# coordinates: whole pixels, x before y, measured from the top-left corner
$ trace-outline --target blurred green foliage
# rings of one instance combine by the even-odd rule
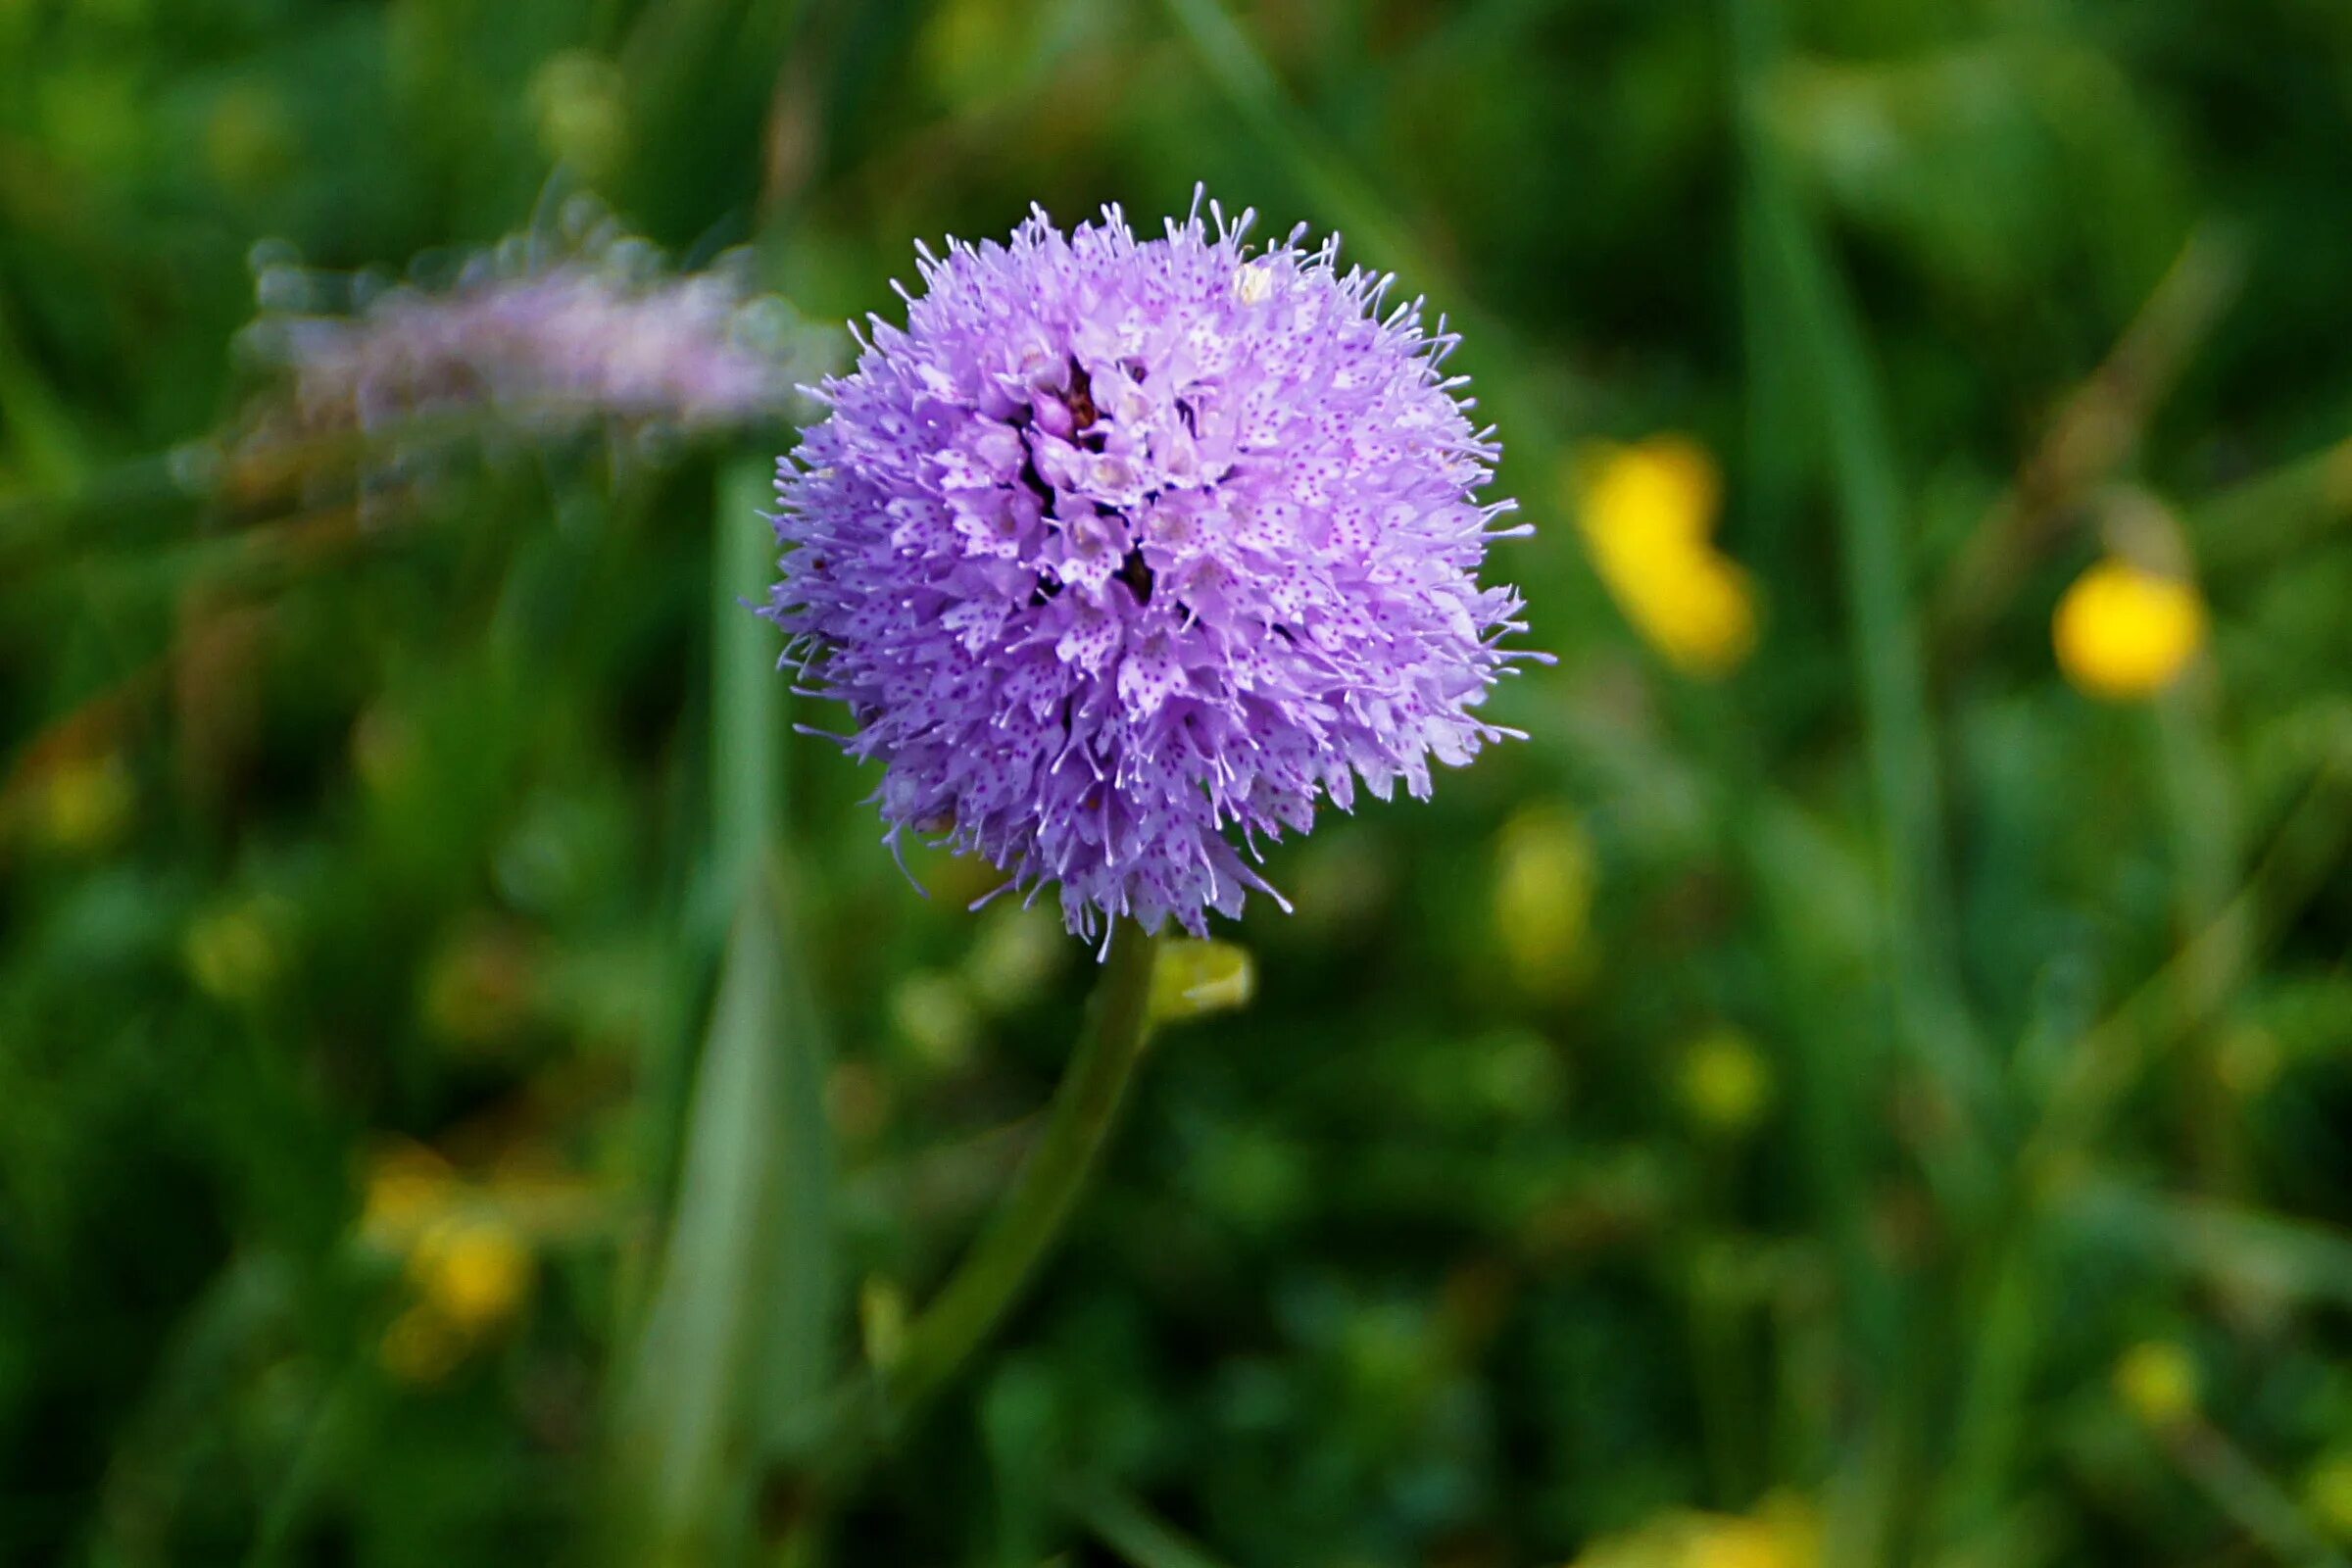
[[[669,1560],[1490,1566],[1593,1560],[1716,1564],[2339,1562],[2352,1547],[2352,11],[2336,0],[0,0],[0,1562],[464,1564],[653,1558],[614,1519],[652,1515]],[[483,246],[582,188],[692,263],[738,242],[809,320],[884,309],[916,236],[1001,234],[1025,209],[1182,211],[1196,181],[1279,227],[1305,217],[1449,312],[1539,538],[1496,553],[1560,664],[1510,686],[1500,710],[1532,734],[1412,805],[1329,821],[1272,860],[1297,916],[1252,906],[1250,1006],[1166,1032],[1118,1145],[1039,1287],[921,1422],[837,1486],[805,1477],[813,1394],[894,1345],[1018,1166],[1096,965],[1043,911],[962,912],[986,871],[929,859],[910,893],[858,803],[871,779],[810,741],[737,596],[760,593],[759,473],[790,432],[639,462],[590,440],[486,450],[381,514],[196,482],[257,386],[235,350],[259,240],[350,270]],[[1721,547],[1762,608],[1752,654],[1721,679],[1690,679],[1643,646],[1592,571],[1575,516],[1591,441],[1689,434],[1722,466]],[[2211,641],[2161,697],[2100,705],[2059,678],[2048,630],[2062,589],[2104,549],[2196,579]]]

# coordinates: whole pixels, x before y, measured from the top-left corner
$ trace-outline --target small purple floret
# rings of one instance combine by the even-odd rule
[[[1204,221],[1196,214],[1140,242],[1115,208],[1065,236],[1038,210],[1009,241],[926,251],[905,330],[875,318],[856,370],[821,387],[830,414],[779,466],[781,575],[765,613],[791,635],[784,662],[852,711],[851,755],[885,764],[878,800],[894,850],[908,830],[988,858],[1019,889],[1057,883],[1067,925],[1091,938],[1097,913],[1203,932],[1207,910],[1238,914],[1249,887],[1272,893],[1226,835],[1236,826],[1248,847],[1311,825],[1319,797],[1350,809],[1358,781],[1375,796],[1430,793],[1432,760],[1456,766],[1506,734],[1476,711],[1514,655],[1497,644],[1522,626],[1519,595],[1474,577],[1510,503],[1479,504],[1498,449],[1438,368],[1455,339],[1423,331],[1418,301],[1380,314],[1389,278],[1336,268],[1337,240],[1302,250],[1303,227],[1262,254],[1244,248],[1251,215]]]

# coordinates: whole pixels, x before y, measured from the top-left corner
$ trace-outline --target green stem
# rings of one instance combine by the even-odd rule
[[[1142,1505],[1135,1497],[1105,1483],[1072,1479],[1056,1489],[1062,1503],[1071,1516],[1133,1568],[1222,1568],[1217,1559]]]
[[[2249,963],[2281,935],[2333,875],[2352,836],[2352,737],[2338,741],[2242,886],[2209,924],[2087,1033],[2068,1056],[2062,1074],[2052,1087],[2017,1161],[2030,1193],[2062,1169],[2068,1159],[2090,1150],[2103,1117],[2134,1084],[2158,1054],[2177,1045],[2183,1032],[2205,1022],[2196,977],[2220,971],[2225,962]]]
[[[2317,1533],[2290,1496],[2214,1426],[2193,1419],[2164,1437],[2165,1445],[2180,1471],[2276,1561],[2311,1568],[2347,1568],[2347,1560]]]
[[[909,1329],[902,1352],[882,1374],[888,1408],[897,1416],[911,1411],[950,1380],[1009,1310],[1061,1232],[1111,1134],[1149,1041],[1156,939],[1129,919],[1119,920],[1079,1046],[1050,1107],[1040,1141],[997,1213],[938,1297]]]
[[[994,1215],[935,1299],[906,1333],[897,1353],[853,1375],[786,1420],[778,1432],[777,1459],[766,1475],[762,1494],[787,1525],[821,1516],[936,1394],[949,1384],[1003,1321],[1053,1248],[1111,1136],[1150,1039],[1157,939],[1130,920],[1118,921],[1078,1045],[1046,1115],[1039,1141]]]
[[[788,1514],[810,1517],[834,1500],[932,1396],[948,1385],[1004,1319],[1051,1250],[1105,1149],[1149,1043],[1157,939],[1124,918],[1117,925],[1078,1045],[1046,1115],[1040,1139],[995,1214],[929,1307],[909,1326],[897,1355],[847,1380],[779,1433],[779,1446],[790,1453],[771,1470],[765,1491]]]

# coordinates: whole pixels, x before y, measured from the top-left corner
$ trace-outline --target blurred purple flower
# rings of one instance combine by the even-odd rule
[[[781,415],[793,393],[792,337],[798,323],[783,302],[748,287],[748,256],[731,252],[707,270],[684,275],[670,270],[652,246],[623,234],[592,205],[568,213],[567,236],[553,242],[527,235],[468,258],[444,287],[405,284],[369,291],[362,282],[345,314],[322,312],[337,282],[270,259],[258,268],[263,313],[247,333],[248,349],[288,376],[292,418],[302,430],[388,431],[432,416],[483,412],[504,425],[542,435],[595,423],[694,433],[743,425]]]
[[[779,466],[782,576],[765,613],[791,635],[785,659],[855,719],[846,750],[886,765],[877,798],[894,851],[909,828],[989,858],[1020,889],[1057,881],[1066,924],[1091,938],[1097,913],[1203,931],[1207,909],[1238,914],[1248,888],[1269,889],[1224,835],[1234,825],[1249,846],[1310,826],[1320,797],[1350,808],[1358,783],[1385,800],[1399,779],[1416,798],[1431,791],[1431,760],[1459,765],[1506,731],[1476,712],[1513,654],[1497,644],[1521,626],[1521,597],[1474,576],[1511,503],[1478,504],[1498,450],[1438,368],[1456,339],[1423,331],[1418,301],[1379,314],[1391,279],[1336,267],[1337,240],[1302,249],[1303,226],[1259,256],[1244,247],[1253,214],[1205,223],[1195,214],[1139,242],[1115,207],[1066,236],[1039,210],[1010,239],[924,257],[906,330],[876,319],[856,370],[821,387],[831,413]]]
[[[517,422],[572,423],[605,416],[628,422],[662,420],[687,428],[743,422],[775,409],[788,389],[775,362],[731,342],[728,328],[738,303],[731,282],[708,275],[633,289],[576,266],[538,276],[487,281],[441,296],[406,288],[390,290],[355,319],[302,318],[284,321],[281,341],[301,412],[316,423],[349,411],[364,428],[448,405],[484,400]]]

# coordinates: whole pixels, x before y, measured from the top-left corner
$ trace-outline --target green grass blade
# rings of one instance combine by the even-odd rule
[[[2174,1462],[2204,1494],[2275,1561],[2303,1568],[2346,1568],[2346,1560],[2313,1528],[2294,1499],[2269,1475],[2214,1427],[2197,1422],[2171,1436],[2167,1445]]]
[[[731,909],[780,829],[784,809],[785,682],[776,669],[781,636],[746,606],[762,604],[775,574],[776,543],[764,514],[773,505],[772,465],[764,459],[745,459],[726,467],[716,488],[717,517],[713,541],[711,737],[712,869],[726,907]]]
[[[2315,1222],[2294,1220],[2210,1200],[2169,1197],[2111,1180],[2096,1180],[2068,1195],[2053,1217],[2079,1241],[2132,1255],[2163,1270],[2202,1278],[2217,1286],[2276,1295],[2288,1299],[2352,1305],[2352,1233]]]
[[[22,347],[4,309],[0,309],[0,406],[8,409],[8,418],[0,424],[0,493],[12,467],[40,489],[70,491],[77,487],[90,467],[84,440],[66,402],[43,379]]]
[[[2182,519],[2192,537],[2196,558],[2209,575],[2260,572],[2280,561],[2322,548],[2330,536],[2352,522],[2352,436],[2234,483],[2185,510]]]
[[[1356,172],[1294,109],[1275,74],[1239,24],[1213,0],[1164,0],[1166,10],[1207,76],[1263,140],[1280,153],[1296,182],[1358,242],[1425,286],[1437,281],[1440,270]]]
[[[1060,1488],[1061,1500],[1072,1516],[1121,1559],[1137,1568],[1223,1568],[1219,1561],[1155,1515],[1125,1492],[1101,1482],[1073,1481]]]
[[[826,1206],[830,1152],[822,1110],[822,1061],[770,880],[761,877],[748,890],[730,942],[689,1113],[684,1162],[665,1248],[619,1410],[621,1457],[638,1491],[638,1520],[658,1562],[706,1562],[736,1540],[744,1528],[758,1453],[792,1405],[811,1393],[823,1374],[832,1271]]]
[[[672,1200],[706,988],[748,887],[765,863],[781,863],[775,848],[784,815],[783,758],[788,731],[784,680],[775,669],[777,635],[746,606],[760,603],[772,578],[775,545],[762,511],[771,504],[770,469],[764,459],[744,459],[724,467],[714,488],[710,598],[709,850],[688,885],[672,960],[671,999],[662,1026],[648,1031],[641,1060],[640,1160],[650,1209],[663,1213]],[[624,1298],[637,1302],[646,1285],[638,1278],[624,1288]]]
[[[773,630],[752,613],[773,572],[766,464],[747,459],[722,474],[712,558],[711,845],[700,905],[728,900],[735,917],[682,1131],[683,1152],[662,1251],[619,1411],[621,1456],[636,1487],[637,1523],[660,1561],[706,1561],[744,1538],[759,1478],[800,1408],[821,1391],[830,1372],[835,1267],[831,1248],[831,1146],[824,1101],[826,1058],[781,872],[786,709]]]
[[[1862,323],[1821,234],[1803,208],[1766,121],[1763,98],[1777,50],[1770,0],[1736,0],[1731,10],[1741,104],[1740,122],[1746,165],[1755,291],[1749,308],[1781,314],[1791,325],[1800,377],[1816,408],[1835,497],[1853,659],[1863,713],[1873,793],[1884,840],[1885,938],[1900,1039],[1963,1110],[1983,1111],[1991,1092],[1991,1078],[1975,1045],[1953,959],[1953,922],[1943,861],[1941,790],[1918,623],[1911,601],[1906,510],[1897,464]],[[1947,1185],[1981,1193],[1986,1175],[1981,1155],[1958,1155],[1943,1175]]]

